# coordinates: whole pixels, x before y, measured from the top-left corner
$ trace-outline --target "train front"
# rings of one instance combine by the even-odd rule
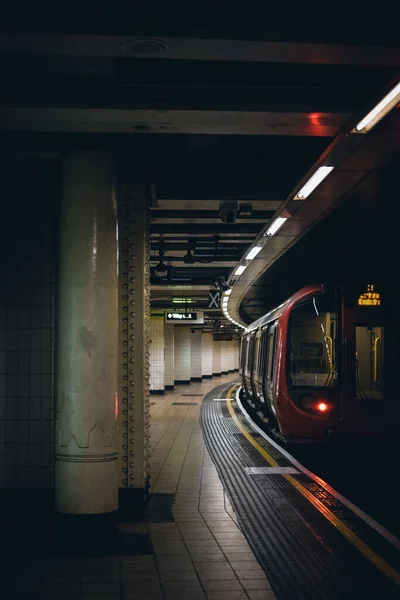
[[[369,436],[390,435],[395,433],[392,421],[398,413],[385,384],[386,367],[384,362],[385,350],[385,326],[375,291],[366,291],[365,299],[377,302],[363,305],[353,294],[345,295],[343,287],[328,291],[322,286],[308,286],[294,296],[282,319],[281,367],[276,384],[276,400],[277,414],[281,432],[287,439],[311,440],[352,439]]]

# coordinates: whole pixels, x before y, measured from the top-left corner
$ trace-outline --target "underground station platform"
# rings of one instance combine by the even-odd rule
[[[400,542],[396,537],[302,465],[252,422],[240,403],[237,376],[221,376],[219,387],[212,381],[182,385],[163,395],[151,397],[151,487],[146,518],[139,523],[121,522],[118,527],[121,543],[90,549],[59,547],[56,553],[43,546],[32,544],[32,540],[49,534],[52,526],[35,522],[9,525],[15,551],[12,560],[9,553],[1,598],[8,599],[95,599],[99,600],[178,599],[232,599],[268,600],[275,599],[398,598],[400,582]]]

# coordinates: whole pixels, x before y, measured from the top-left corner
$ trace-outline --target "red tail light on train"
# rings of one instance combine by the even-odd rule
[[[314,411],[321,414],[326,414],[332,411],[336,407],[331,403],[323,399],[319,399],[311,395],[306,395],[301,398],[301,405],[303,409],[310,411]]]

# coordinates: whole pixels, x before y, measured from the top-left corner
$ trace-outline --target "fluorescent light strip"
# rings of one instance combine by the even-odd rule
[[[273,236],[283,225],[286,221],[288,217],[277,217],[272,223],[264,235],[265,236]]]
[[[245,258],[246,260],[250,260],[254,259],[261,250],[262,248],[262,246],[254,246],[250,251]]]
[[[304,199],[308,197],[316,188],[329,174],[334,168],[333,166],[323,166],[318,168],[318,169],[305,185],[300,190],[295,197],[295,199]]]
[[[226,296],[228,296],[232,293],[232,289],[230,289],[224,292],[225,297]]]
[[[398,83],[355,127],[356,131],[360,132],[364,129],[368,131],[376,124],[399,102],[400,98],[400,83]]]
[[[235,276],[239,276],[240,275],[244,272],[247,267],[246,265],[242,265],[240,266],[239,266],[234,274]]]

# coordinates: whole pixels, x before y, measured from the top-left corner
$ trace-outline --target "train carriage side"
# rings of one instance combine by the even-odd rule
[[[341,362],[340,324],[339,320],[340,310],[337,298],[330,294],[324,294],[322,285],[309,285],[296,292],[288,301],[280,318],[278,352],[275,362],[276,371],[273,391],[276,406],[277,420],[280,432],[286,439],[328,439],[334,432],[338,432],[342,427],[341,414],[342,409],[340,380]]]
[[[393,346],[383,312],[376,307],[360,308],[341,285],[329,290],[322,285],[309,285],[298,291],[282,305],[248,327],[242,339],[247,339],[246,369],[242,372],[243,390],[248,399],[265,414],[271,425],[286,440],[326,440],[332,437],[350,439],[363,436],[398,435],[400,410],[396,389],[393,385],[395,357],[386,358],[388,345]]]

